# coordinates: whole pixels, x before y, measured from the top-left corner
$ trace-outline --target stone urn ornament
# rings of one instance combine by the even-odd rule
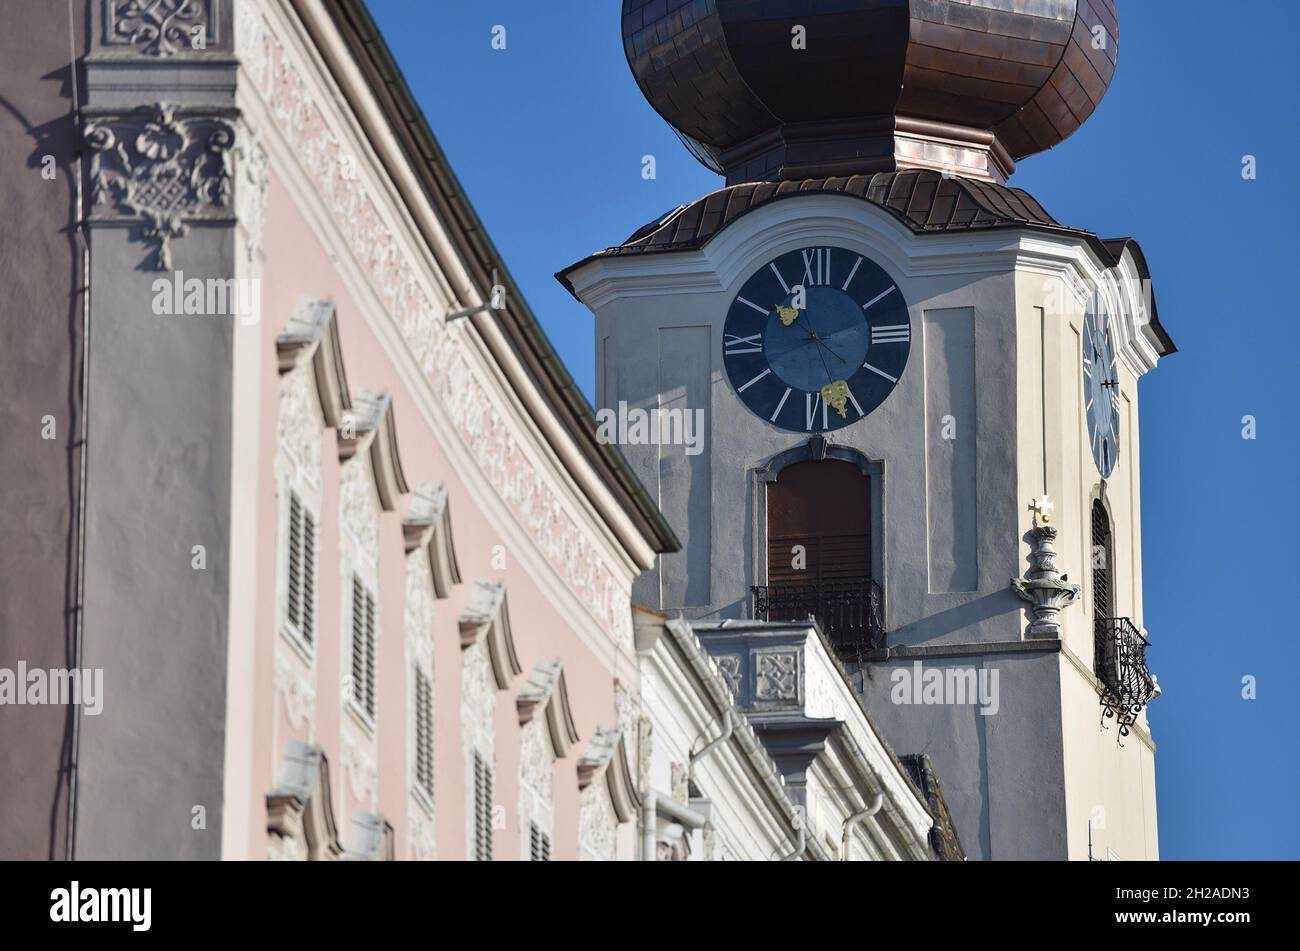
[[[1029,508],[1034,514],[1034,524],[1029,533],[1031,548],[1029,556],[1031,568],[1024,578],[1011,578],[1011,587],[1018,597],[1030,603],[1033,619],[1026,631],[1027,637],[1061,637],[1059,614],[1063,608],[1075,602],[1080,593],[1080,585],[1068,583],[1068,575],[1061,574],[1056,563],[1057,554],[1054,544],[1058,534],[1057,529],[1049,524],[1053,504],[1045,495],[1031,501]]]

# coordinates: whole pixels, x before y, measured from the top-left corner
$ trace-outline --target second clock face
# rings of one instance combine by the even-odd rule
[[[862,419],[882,403],[901,379],[910,352],[911,328],[907,305],[898,286],[879,265],[857,252],[838,247],[814,246],[785,253],[759,267],[732,300],[724,326],[723,362],[729,379],[743,403],[755,414],[786,431],[827,433]]]
[[[1119,451],[1120,397],[1117,364],[1110,320],[1104,304],[1094,294],[1085,313],[1083,348],[1083,394],[1089,439],[1097,468],[1103,478],[1109,478],[1116,465]]]

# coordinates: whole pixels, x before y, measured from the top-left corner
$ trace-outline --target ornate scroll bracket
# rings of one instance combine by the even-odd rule
[[[1037,525],[1029,531],[1031,549],[1029,560],[1032,567],[1025,577],[1011,579],[1012,590],[1022,599],[1030,603],[1034,619],[1028,627],[1026,633],[1028,637],[1059,637],[1061,632],[1059,620],[1060,610],[1075,602],[1080,593],[1080,585],[1068,583],[1068,576],[1060,573],[1056,564],[1057,553],[1054,547],[1058,529],[1047,525]]]
[[[83,129],[84,140],[93,154],[91,175],[93,218],[102,222],[139,222],[142,238],[154,244],[153,271],[172,270],[170,240],[187,235],[193,221],[233,221],[232,205],[234,148],[236,142],[235,109],[197,113],[166,103],[158,103],[123,113],[112,113],[93,117]]]
[[[111,45],[126,45],[137,48],[142,54],[163,57],[185,50],[200,50],[217,41],[219,0],[105,0],[105,43]],[[194,41],[201,36],[201,46]]]

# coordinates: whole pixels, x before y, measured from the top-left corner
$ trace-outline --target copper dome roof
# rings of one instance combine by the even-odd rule
[[[1052,147],[1076,131],[1100,103],[1114,74],[1118,53],[1118,23],[1114,0],[623,0],[623,37],[626,56],[640,87],[654,108],[685,137],[703,161],[726,173],[729,182],[788,179],[922,167],[1005,181],[1019,159]],[[796,49],[795,28],[804,27],[805,49]]]

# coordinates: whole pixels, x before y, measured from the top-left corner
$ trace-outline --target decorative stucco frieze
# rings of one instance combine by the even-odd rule
[[[92,221],[137,224],[142,238],[154,245],[153,270],[172,270],[170,240],[185,236],[194,221],[233,221],[234,157],[237,138],[234,109],[192,109],[163,102],[125,112],[94,113],[83,129],[84,141],[92,153],[91,178]]]
[[[379,201],[347,155],[348,151],[317,102],[302,71],[255,4],[240,4],[237,10],[237,48],[248,84],[265,102],[279,134],[300,163],[302,175],[315,186],[326,209],[399,330],[431,390],[481,471],[480,483],[493,488],[550,563],[600,624],[622,645],[631,648],[630,590],[583,528],[526,447],[527,440],[518,423],[493,408],[497,381],[485,378],[471,361],[461,327],[447,327],[426,281],[425,265],[387,223]]]
[[[105,0],[105,44],[109,46],[128,46],[142,54],[161,57],[171,56],[181,51],[200,50],[219,41],[219,0]]]

